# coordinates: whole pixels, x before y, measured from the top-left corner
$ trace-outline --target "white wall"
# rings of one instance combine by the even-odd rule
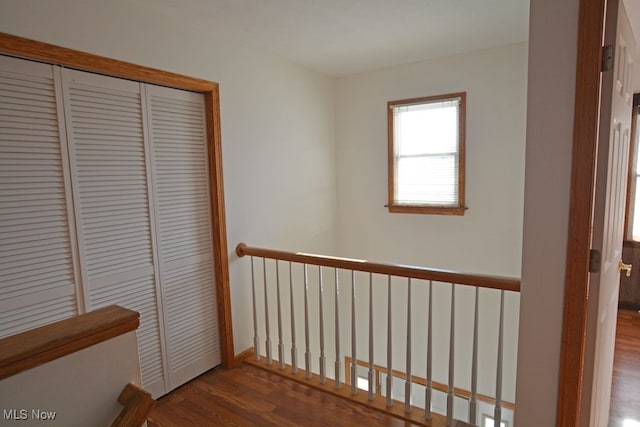
[[[520,262],[523,206],[527,44],[519,44],[412,64],[336,79],[336,117],[338,164],[339,247],[342,254],[351,257],[517,277],[520,273]],[[466,154],[466,201],[468,208],[464,216],[451,216],[389,213],[384,206],[387,202],[387,101],[455,92],[467,91]]]
[[[564,285],[568,224],[575,85],[575,72],[579,0],[560,1],[532,0],[530,12],[530,37],[526,161],[525,207],[520,325],[519,338],[517,397],[515,422],[518,427],[555,425],[563,309]]]
[[[526,89],[527,69],[527,44],[523,43],[395,67],[339,78],[336,82],[336,128],[337,132],[339,247],[342,255],[356,258],[459,270],[470,272],[519,277],[523,210]],[[387,101],[456,92],[467,91],[466,188],[467,210],[464,216],[392,214],[383,206],[387,203]],[[483,298],[493,299],[491,304],[481,306],[481,341],[480,359],[483,364],[480,385],[483,393],[495,394],[495,369],[497,333],[497,320],[492,317],[498,311],[497,295],[487,291]],[[473,310],[472,296],[460,288],[456,308],[457,326],[456,386],[469,389],[470,344],[473,330],[468,316]],[[448,345],[449,291],[434,294],[436,316],[434,368],[437,381],[446,382]],[[507,339],[505,359],[505,400],[514,401],[518,311],[518,298],[512,295],[507,298]],[[404,286],[399,286],[394,298],[394,311],[400,317],[395,320],[394,365],[404,371],[405,319]],[[424,286],[416,284],[414,294],[414,325],[424,325],[426,296]],[[417,327],[414,352],[418,361],[424,353],[424,330]],[[376,346],[377,363],[386,363],[385,338],[379,335]],[[424,365],[418,362],[414,368],[416,375],[424,376]],[[359,316],[359,324],[366,325],[368,313],[363,309]],[[367,348],[367,336],[361,333],[358,348]],[[386,305],[380,299],[377,312],[386,313]],[[380,317],[379,330],[385,331],[384,316]],[[387,288],[383,285],[377,288],[381,293]],[[347,339],[342,346],[348,349]],[[348,310],[341,317],[347,318]]]
[[[223,153],[228,239],[231,263],[231,293],[235,346],[238,353],[251,346],[251,318],[246,308],[250,306],[246,260],[238,261],[233,253],[236,244],[243,241],[253,245],[328,253],[335,252],[336,231],[335,148],[333,105],[333,83],[330,78],[301,68],[269,55],[236,45],[230,37],[213,37],[178,16],[163,15],[140,1],[60,0],[53,2],[0,0],[0,31],[100,55],[220,83]]]
[[[140,386],[141,382],[137,351],[137,342],[135,330],[131,332],[97,344],[19,373],[4,379],[0,383],[0,425],[7,426],[46,425],[66,427],[108,426],[123,408],[117,400],[123,388],[130,383]],[[40,411],[50,414],[55,413],[54,418],[38,419]]]

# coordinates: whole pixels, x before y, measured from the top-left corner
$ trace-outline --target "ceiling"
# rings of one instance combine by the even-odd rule
[[[529,0],[143,0],[151,7],[163,13],[181,17],[215,37],[231,38],[236,42],[271,53],[311,69],[333,76],[345,75],[433,58],[526,41],[528,37]]]

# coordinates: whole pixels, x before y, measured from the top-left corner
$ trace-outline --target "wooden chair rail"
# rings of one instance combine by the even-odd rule
[[[520,279],[495,276],[471,274],[448,270],[393,264],[385,264],[353,259],[283,251],[251,247],[241,242],[236,248],[236,253],[239,257],[248,256],[254,256],[271,259],[350,270],[402,277],[451,283],[517,292],[520,291]]]
[[[122,391],[117,400],[125,406],[110,427],[137,427],[143,425],[147,418],[149,413],[156,403],[151,394],[135,385],[130,383]]]
[[[139,322],[139,313],[119,306],[112,305],[87,313],[4,338],[0,340],[0,380],[45,363],[137,329]]]

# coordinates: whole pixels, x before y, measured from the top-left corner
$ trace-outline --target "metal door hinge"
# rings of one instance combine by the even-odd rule
[[[602,47],[602,57],[601,70],[602,72],[609,71],[613,70],[614,64],[615,49],[613,45],[607,45]]]
[[[591,249],[590,251],[589,262],[589,272],[592,273],[599,273],[601,269],[601,253],[600,251],[595,249]]]

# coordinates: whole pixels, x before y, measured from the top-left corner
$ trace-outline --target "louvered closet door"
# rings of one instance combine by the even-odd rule
[[[162,351],[162,335],[154,258],[152,229],[153,220],[149,207],[148,171],[143,132],[143,112],[141,84],[134,82],[70,70],[64,70],[65,113],[68,132],[73,188],[78,226],[80,257],[88,309],[92,310],[110,304],[117,304],[138,311],[142,317],[137,333],[143,386],[156,397],[166,392]]]
[[[78,314],[71,233],[70,228],[73,222],[70,199],[65,192],[66,153],[64,143],[63,121],[58,119],[58,104],[55,92],[60,83],[59,75],[52,66],[8,57],[0,56],[0,338]]]
[[[206,128],[204,116],[204,95],[148,85],[146,89],[152,157],[152,166],[157,220],[159,260],[167,343],[170,386],[171,390],[220,363],[216,296],[214,284],[210,200],[206,142]]]

